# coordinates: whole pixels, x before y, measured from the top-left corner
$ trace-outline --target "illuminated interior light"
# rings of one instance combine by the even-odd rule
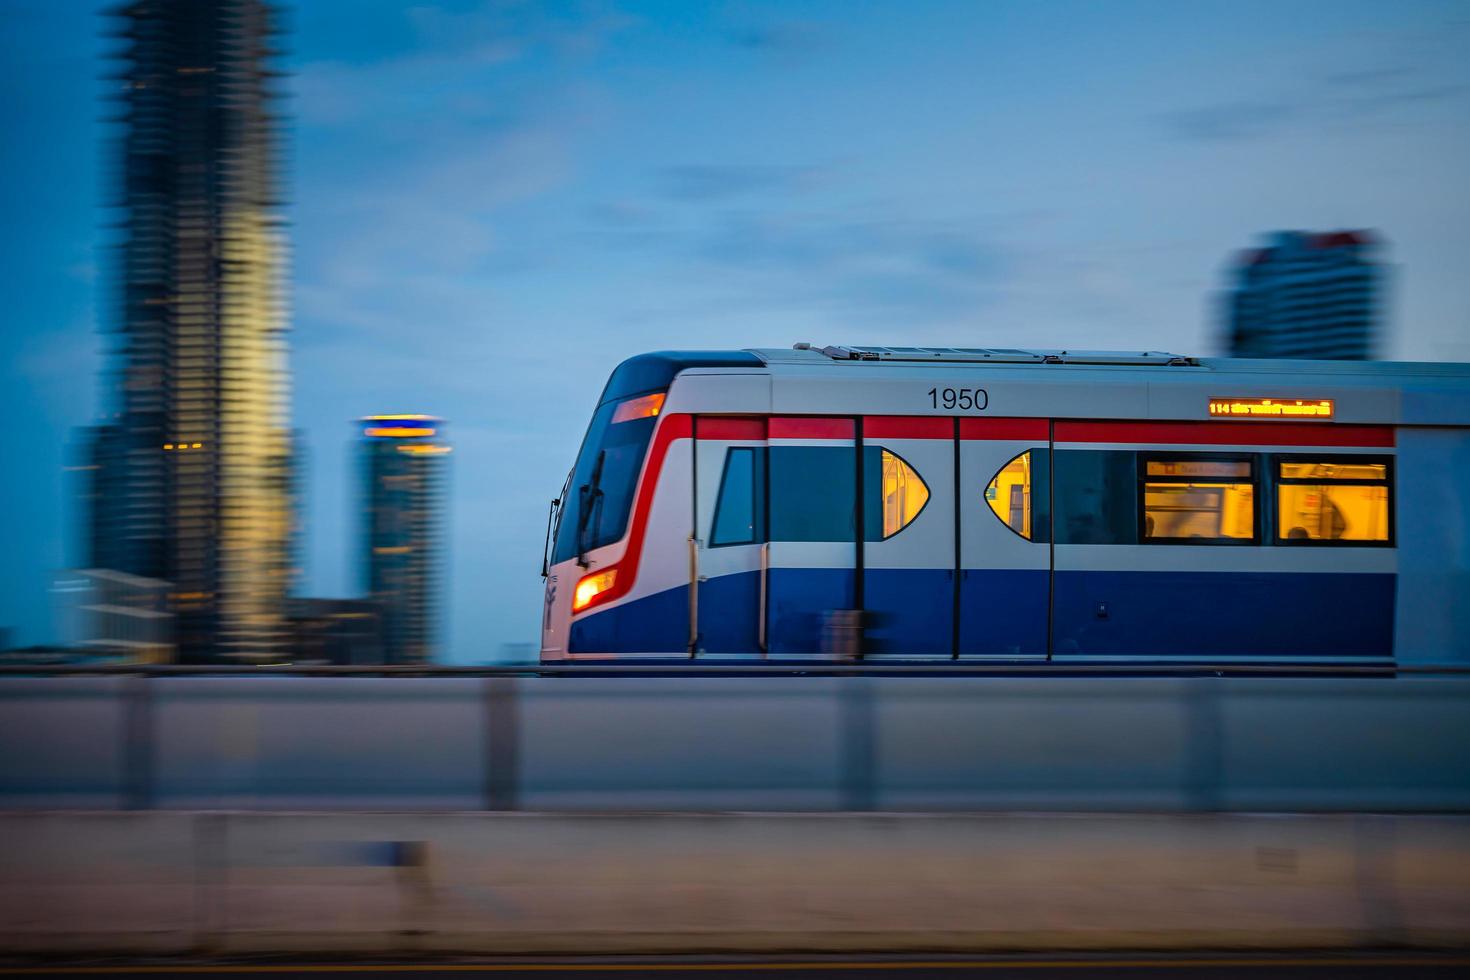
[[[202,448],[202,444],[197,442],[193,443],[191,448],[196,449]]]
[[[660,412],[665,400],[665,394],[660,392],[629,399],[619,404],[612,418],[612,424],[639,419],[656,417]]]
[[[374,415],[365,417],[362,421],[439,421],[436,417],[420,414],[394,414],[392,415]]]
[[[416,444],[397,445],[397,451],[417,455],[430,455],[445,454],[451,452],[451,447],[437,444]]]
[[[614,585],[617,575],[617,567],[611,567],[598,572],[591,573],[581,578],[575,587],[572,605],[573,613],[583,611],[595,602],[598,597],[608,592]]]
[[[1308,419],[1329,420],[1334,417],[1335,403],[1333,399],[1322,399],[1220,398],[1209,399],[1208,410],[1210,417],[1234,417],[1268,419]]]
[[[163,448],[166,450],[174,450],[174,444],[170,443],[169,444],[165,444]]]
[[[435,428],[425,427],[391,426],[376,426],[365,429],[365,436],[376,438],[405,438],[433,436],[436,432]]]

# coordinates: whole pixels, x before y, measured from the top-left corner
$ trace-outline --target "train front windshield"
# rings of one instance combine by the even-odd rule
[[[621,539],[627,531],[637,479],[665,396],[661,392],[605,403],[595,413],[574,468],[558,519],[551,562],[555,565]]]

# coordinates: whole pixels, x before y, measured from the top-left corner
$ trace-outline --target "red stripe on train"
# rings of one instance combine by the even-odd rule
[[[1395,446],[1395,429],[1384,426],[1355,426],[1260,422],[1059,422],[1055,426],[1055,440],[1059,443],[1183,444],[1190,445],[1391,447]]]
[[[886,438],[911,439],[952,439],[954,435],[954,420],[948,417],[902,416],[866,416],[863,421],[865,441]]]
[[[769,439],[854,439],[855,428],[853,420],[848,418],[804,417],[773,417],[769,418]]]
[[[1049,422],[1045,419],[1015,418],[967,417],[960,419],[960,438],[966,440],[1040,440],[1044,442],[1049,439]]]
[[[700,416],[697,428],[697,437],[702,440],[764,440],[766,436],[766,419],[751,417],[722,417]]]

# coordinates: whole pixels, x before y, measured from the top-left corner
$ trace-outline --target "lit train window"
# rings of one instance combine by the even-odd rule
[[[1322,457],[1310,459],[1279,459],[1277,523],[1277,540],[1286,544],[1386,544],[1391,539],[1389,462],[1386,458],[1338,457]]]
[[[1044,449],[1033,449],[1022,453],[1011,460],[996,473],[985,490],[985,500],[998,519],[1017,535],[1035,542],[1047,542],[1050,535],[1050,452]]]
[[[917,472],[902,458],[884,448],[881,452],[882,481],[881,485],[883,522],[882,527],[882,538],[886,539],[896,534],[913,521],[923,509],[930,496],[928,488]]]
[[[1028,450],[1011,460],[993,477],[985,491],[985,500],[998,518],[1017,534],[1029,540],[1033,538],[1033,493],[1032,452]]]
[[[1146,459],[1143,468],[1143,513],[1142,540],[1147,542],[1198,543],[1250,543],[1256,539],[1254,464],[1247,458],[1184,456]]]

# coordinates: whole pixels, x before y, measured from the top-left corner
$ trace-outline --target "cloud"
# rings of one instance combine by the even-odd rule
[[[804,55],[818,50],[825,42],[825,34],[813,24],[798,22],[786,22],[741,28],[727,33],[728,41],[736,47],[754,52],[787,55]]]
[[[1387,82],[1397,81],[1413,74],[1413,69],[1405,67],[1388,67],[1386,68],[1366,69],[1336,72],[1324,76],[1323,80],[1327,85],[1350,87],[1375,86]]]
[[[1454,100],[1470,93],[1470,85],[1435,81],[1426,70],[1401,66],[1334,72],[1264,99],[1223,102],[1164,113],[1160,122],[1172,137],[1188,141],[1231,142],[1261,139],[1295,127],[1321,126],[1339,122],[1357,122],[1411,108]]]
[[[1279,130],[1299,115],[1300,109],[1289,104],[1268,102],[1232,102],[1167,113],[1162,120],[1167,132],[1178,139],[1211,142],[1227,142],[1257,139]]]

